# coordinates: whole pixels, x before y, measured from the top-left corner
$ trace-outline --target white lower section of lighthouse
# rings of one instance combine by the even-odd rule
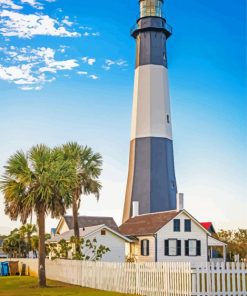
[[[136,68],[135,73],[134,92],[132,118],[131,140],[137,139],[137,138],[154,137],[164,138],[172,140],[172,133],[170,103],[168,81],[168,70],[164,66],[158,65],[144,65]]]

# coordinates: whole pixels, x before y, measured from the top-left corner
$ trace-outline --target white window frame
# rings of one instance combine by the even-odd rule
[[[197,240],[195,239],[191,239],[187,241],[189,241],[189,256],[193,257],[197,256]],[[193,245],[190,244],[194,243],[194,248]]]
[[[169,239],[168,242],[169,242],[168,247],[168,252],[169,256],[177,256],[177,239]],[[175,246],[171,247],[171,242],[174,242],[175,244]]]

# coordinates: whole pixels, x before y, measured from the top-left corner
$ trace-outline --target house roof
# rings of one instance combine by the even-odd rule
[[[57,234],[50,239],[46,241],[50,242],[58,242],[63,239],[67,241],[69,241],[72,236],[74,236],[74,230],[72,229],[70,230],[65,232],[61,234]],[[80,237],[84,237],[93,232],[97,231],[101,226],[102,225],[98,225],[96,226],[88,227],[79,229]]]
[[[116,223],[112,217],[103,217],[83,216],[79,216],[78,219],[79,228],[83,228],[101,225],[103,225],[103,224],[116,231],[119,231],[118,227]],[[73,216],[64,216],[63,218],[65,222],[70,230],[73,230],[74,227],[73,222]]]
[[[200,224],[207,230],[212,233],[213,233],[217,232],[215,230],[212,222],[201,222]]]
[[[130,236],[143,235],[147,235],[154,234],[170,221],[178,215],[178,214],[182,212],[175,211],[169,211],[165,212],[155,213],[150,214],[146,214],[134,217],[131,218],[119,227],[120,232],[124,235]]]
[[[208,237],[208,246],[212,247],[216,246],[214,247],[221,246],[227,246],[227,244],[217,239],[212,237]]]
[[[127,241],[131,241],[129,239],[125,237],[121,234],[103,224],[104,225],[98,225],[89,227],[81,228],[79,229],[80,235],[81,238],[85,238],[89,236],[90,235],[92,235],[98,231],[102,229],[105,229],[111,232],[117,236]],[[74,237],[74,231],[73,229],[61,234],[62,235],[57,234],[53,237],[51,239],[47,240],[47,243],[56,243],[63,239],[67,241],[70,241],[70,239],[73,235]]]

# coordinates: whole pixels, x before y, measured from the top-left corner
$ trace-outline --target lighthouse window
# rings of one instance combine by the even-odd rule
[[[167,122],[169,125],[170,121],[170,117],[171,116],[167,115]]]
[[[141,17],[150,16],[156,16],[161,17],[162,15],[162,1],[160,0],[142,0],[140,5],[141,7]]]

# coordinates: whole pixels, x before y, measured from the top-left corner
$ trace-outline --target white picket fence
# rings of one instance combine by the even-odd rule
[[[192,295],[195,296],[247,296],[247,290],[246,292],[247,284],[247,265],[244,263],[217,263],[215,264],[211,263],[206,264],[201,264],[196,267],[192,269]]]
[[[121,263],[101,263],[59,260],[57,261],[47,261],[46,268],[47,277],[50,279],[61,281],[82,286],[101,290],[150,296],[191,296],[191,268],[190,263],[145,263],[141,264]]]
[[[139,264],[125,263],[85,262],[81,261],[61,260],[51,261],[46,259],[46,272],[47,278],[71,284],[108,291],[150,296],[247,296],[247,264],[241,263],[219,263],[215,264],[211,263],[206,263],[194,265],[192,269],[190,263],[174,262],[168,263],[137,263]],[[25,263],[31,275],[37,275],[38,263],[37,259],[19,259],[19,261]]]

